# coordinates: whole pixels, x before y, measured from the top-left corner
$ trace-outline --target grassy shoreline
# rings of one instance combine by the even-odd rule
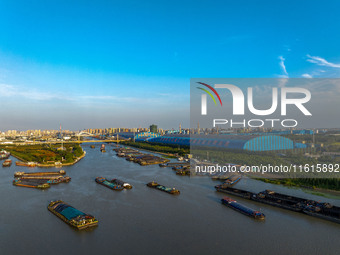
[[[0,149],[3,149],[11,153],[12,156],[16,158],[25,163],[30,162],[35,162],[38,167],[50,167],[67,166],[72,165],[76,163],[84,157],[85,157],[86,153],[79,144],[71,144],[65,145],[63,149],[62,148],[45,144],[43,145],[25,145],[15,146],[11,145],[1,146]]]

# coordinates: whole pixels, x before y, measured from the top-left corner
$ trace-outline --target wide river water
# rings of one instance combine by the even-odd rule
[[[45,190],[17,187],[12,185],[14,171],[51,171],[56,169],[31,169],[16,166],[14,157],[11,168],[0,168],[0,255],[15,254],[144,254],[250,254],[254,255],[277,254],[305,254],[340,255],[340,224],[238,198],[236,200],[254,209],[260,209],[266,216],[266,220],[262,222],[245,216],[221,204],[222,193],[215,192],[214,185],[219,183],[208,178],[198,177],[177,176],[171,168],[161,168],[157,165],[149,166],[142,166],[116,156],[111,146],[107,144],[107,153],[100,153],[98,143],[95,149],[90,149],[89,145],[82,146],[87,153],[85,158],[73,166],[63,168],[72,179],[70,183],[62,183]],[[88,230],[79,231],[71,227],[47,210],[48,202],[57,199],[61,199],[83,212],[94,215],[99,221],[98,227]],[[268,189],[287,194],[329,202],[340,206],[340,199],[321,197],[297,189],[293,189],[249,179],[242,179],[235,187],[257,192]],[[96,183],[94,179],[99,176],[110,178],[119,178],[133,185],[133,189],[116,192]],[[146,183],[153,180],[168,187],[175,187],[182,192],[178,197],[147,187]]]

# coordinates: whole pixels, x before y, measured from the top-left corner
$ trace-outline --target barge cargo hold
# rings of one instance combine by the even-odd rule
[[[225,198],[221,199],[222,204],[223,204],[231,208],[248,216],[256,219],[263,220],[265,219],[265,215],[259,211],[254,210],[243,205],[232,199],[228,197],[223,197]]]
[[[149,187],[157,189],[168,193],[174,195],[179,195],[180,193],[180,191],[174,188],[168,188],[153,181],[154,182],[150,182],[146,184]]]
[[[105,178],[101,177],[98,177],[94,180],[98,183],[102,185],[106,186],[106,187],[116,191],[120,191],[124,189],[125,188],[121,186],[111,182]]]
[[[118,179],[113,179],[109,182],[116,184],[116,185],[121,186],[126,189],[132,189],[132,185],[131,185],[128,183]]]
[[[249,191],[242,190],[229,187],[222,187],[222,185],[215,186],[217,191],[237,196],[258,202],[289,210],[302,213],[337,223],[340,223],[340,207],[332,205],[328,203],[323,203],[312,200],[291,196],[274,192],[275,191],[266,190],[258,193],[254,193]]]
[[[48,206],[48,210],[50,211],[68,224],[78,229],[83,229],[91,227],[96,226],[98,225],[98,221],[94,216],[87,214],[84,213],[80,211],[60,200],[56,200],[58,201],[51,201],[49,205]]]

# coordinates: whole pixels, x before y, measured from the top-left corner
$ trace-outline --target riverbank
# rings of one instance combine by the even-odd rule
[[[86,156],[86,151],[84,151],[83,155],[82,155],[75,160],[74,162],[66,163],[56,162],[53,164],[42,164],[35,162],[37,167],[47,168],[50,167],[58,167],[69,166],[73,165],[77,163],[83,158]],[[21,161],[21,162],[28,163],[28,162],[19,157],[15,155],[10,155],[12,156]]]

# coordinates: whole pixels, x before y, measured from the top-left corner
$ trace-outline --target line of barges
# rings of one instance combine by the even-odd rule
[[[147,165],[160,164],[166,163],[170,161],[169,160],[161,157],[150,154],[146,154],[134,149],[128,148],[116,148],[118,149],[113,149],[118,157],[124,157],[127,159],[126,160],[134,162],[139,164],[143,166]]]
[[[233,195],[254,201],[293,211],[303,213],[312,216],[324,219],[333,222],[340,223],[340,207],[336,206],[330,204],[288,195],[277,193],[271,190],[267,190],[257,193],[252,192],[240,189],[233,188],[222,184],[214,187],[217,191]]]

